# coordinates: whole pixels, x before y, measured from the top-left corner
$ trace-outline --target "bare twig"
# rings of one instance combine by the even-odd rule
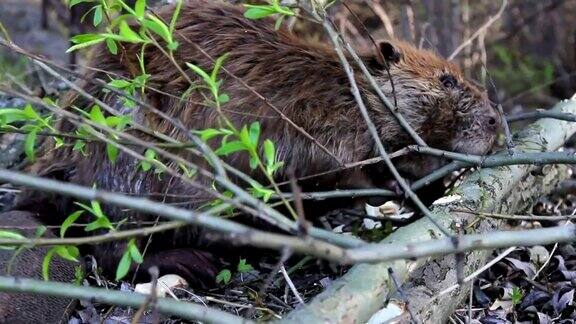
[[[426,147],[410,146],[409,149],[415,152],[426,154],[434,156],[448,158],[467,163],[473,165],[483,167],[493,167],[511,165],[531,164],[532,165],[559,164],[576,164],[576,154],[569,152],[557,152],[515,153],[512,155],[501,154],[486,156],[472,155],[452,152]]]
[[[488,269],[508,255],[516,249],[514,246],[509,248],[500,254],[495,258],[468,276],[464,278],[462,282],[454,285],[440,292],[434,299],[438,298],[451,292],[467,282],[471,281],[486,270]]]
[[[500,18],[508,4],[508,0],[503,0],[500,8],[494,16],[490,17],[488,21],[474,32],[471,36],[458,46],[448,58],[450,60],[454,59],[460,52],[482,33],[498,20]]]
[[[502,219],[510,220],[529,221],[553,221],[572,220],[576,220],[576,215],[562,215],[558,216],[552,215],[548,216],[532,215],[508,215],[493,213],[488,213],[469,210],[463,209],[453,209],[453,211],[472,214],[484,217],[488,217]]]
[[[72,284],[51,282],[20,278],[13,278],[0,276],[0,291],[5,291],[19,293],[31,293],[43,295],[72,298],[76,298],[120,306],[139,307],[146,303],[147,296],[140,294],[74,285]],[[198,321],[210,323],[220,323],[224,324],[233,323],[254,323],[250,320],[241,318],[226,312],[187,302],[183,302],[162,298],[157,301],[157,308],[159,312],[166,314],[173,315],[192,321]]]
[[[502,231],[478,234],[464,235],[459,237],[459,243],[456,247],[450,238],[447,238],[416,243],[400,246],[397,244],[373,244],[358,248],[350,249],[348,253],[350,260],[368,262],[384,261],[411,258],[409,259],[424,257],[460,253],[476,250],[485,250],[515,246],[527,246],[542,245],[560,242],[571,242],[576,240],[576,226],[571,224],[566,226],[559,226],[539,229],[520,231]]]
[[[414,312],[413,312],[408,299],[405,295],[402,289],[401,284],[394,272],[392,268],[388,268],[388,272],[390,277],[391,278],[394,285],[394,287],[397,291],[399,296],[403,300],[410,315],[410,317],[413,323],[419,324],[421,322],[414,316]]]
[[[525,112],[517,114],[507,117],[507,121],[510,122],[523,121],[521,120],[531,119],[550,118],[567,121],[576,122],[576,115],[568,113],[546,110],[542,109],[538,109],[530,112]]]
[[[299,303],[303,305],[305,304],[302,298],[298,292],[294,284],[290,278],[283,264],[280,268],[280,270],[290,289]]]
[[[158,300],[157,295],[157,287],[158,281],[159,271],[158,267],[154,266],[147,270],[151,276],[151,284],[152,282],[150,293],[147,297],[145,303],[141,305],[134,315],[132,319],[131,324],[136,324],[140,323],[140,319],[148,307],[152,308],[155,313],[156,311],[156,305]],[[154,323],[158,323],[155,320]]]

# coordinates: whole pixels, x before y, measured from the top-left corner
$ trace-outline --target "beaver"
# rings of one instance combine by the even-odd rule
[[[180,70],[174,66],[157,47],[147,46],[144,53],[145,70],[149,76],[147,85],[160,91],[145,91],[143,99],[172,118],[181,121],[190,131],[220,127],[218,111],[204,103],[208,95],[202,87],[190,92],[189,79],[200,85],[200,77],[188,69],[185,63],[192,63],[210,72],[216,58],[226,54],[224,67],[229,73],[221,73],[221,91],[231,99],[222,105],[222,111],[237,128],[259,121],[261,138],[275,142],[277,159],[285,165],[275,173],[274,180],[281,183],[293,176],[299,178],[336,169],[343,163],[351,163],[379,156],[378,152],[351,92],[348,78],[332,46],[297,37],[284,27],[276,30],[272,19],[250,20],[244,17],[243,8],[215,0],[191,0],[184,3],[173,35],[180,45],[173,53]],[[424,141],[432,147],[463,153],[484,154],[493,146],[500,123],[500,117],[485,93],[464,78],[457,67],[429,50],[419,49],[399,40],[387,40],[377,42],[374,50],[360,55],[385,94],[396,101],[398,110]],[[212,195],[173,177],[141,171],[138,160],[120,151],[115,164],[108,160],[104,143],[86,143],[83,155],[73,150],[71,145],[50,151],[30,168],[40,175],[104,190],[144,196],[154,193],[162,193],[161,197],[152,198],[194,209],[214,199]],[[193,284],[204,285],[213,282],[218,269],[216,254],[197,227],[155,236],[147,250],[141,270],[156,264],[162,273],[179,273]],[[390,152],[415,143],[382,103],[362,73],[355,72],[356,81],[383,143]],[[123,54],[113,55],[103,46],[96,49],[86,79],[135,78],[129,66],[138,66],[139,45],[125,44]],[[391,176],[382,165],[332,173],[302,184],[303,190],[374,187]],[[38,214],[43,223],[60,225],[64,217],[77,209],[71,199],[27,191],[20,198],[15,209]],[[406,178],[413,179],[426,175],[444,163],[441,159],[408,154],[394,162]],[[130,111],[133,119],[156,131],[186,142],[188,134],[174,127],[173,123],[137,106]],[[103,270],[114,271],[127,243],[118,241],[97,245],[92,252]],[[122,220],[153,221],[157,216],[105,205],[102,210],[113,222]],[[265,174],[251,168],[247,154],[235,153],[224,158],[226,163],[266,184]],[[81,84],[86,92],[117,107],[118,98],[90,82]],[[332,154],[326,152],[272,109],[270,104],[278,108],[282,113],[314,138]],[[210,167],[203,157],[183,151],[177,153],[202,167]],[[89,109],[90,101],[74,94],[68,105]],[[158,16],[168,22],[174,10],[171,5],[158,11]],[[208,188],[212,185],[211,179],[197,175],[194,180]],[[62,132],[74,131],[75,126],[64,120],[59,127]],[[147,139],[147,135],[131,130],[134,135]],[[219,143],[210,140],[209,145],[216,149]],[[146,240],[141,239],[137,242],[142,249]],[[125,112],[125,107],[119,107],[118,112]],[[306,216],[314,219],[313,211]],[[182,75],[180,69],[187,73],[187,78]],[[254,92],[266,98],[267,103]]]

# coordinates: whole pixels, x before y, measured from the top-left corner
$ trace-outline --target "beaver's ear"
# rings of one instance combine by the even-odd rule
[[[390,42],[386,41],[376,41],[376,50],[375,57],[376,63],[383,67],[386,65],[394,64],[399,62],[402,56],[398,48]]]

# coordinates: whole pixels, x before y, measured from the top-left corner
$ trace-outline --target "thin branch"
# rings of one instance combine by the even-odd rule
[[[42,246],[69,245],[96,244],[112,241],[133,238],[133,237],[146,236],[156,233],[180,228],[189,225],[188,223],[177,221],[171,221],[155,226],[119,231],[112,231],[105,234],[81,237],[63,238],[44,238],[22,239],[0,239],[0,246]]]
[[[392,283],[394,284],[394,288],[397,290],[398,294],[403,301],[413,323],[419,324],[420,322],[414,315],[414,313],[410,305],[409,301],[404,292],[401,286],[402,286],[395,273],[391,266],[388,270],[389,277],[392,279]]]
[[[493,24],[500,18],[508,4],[508,0],[503,0],[500,8],[497,13],[493,16],[482,26],[467,39],[463,43],[458,46],[448,58],[448,60],[452,60],[467,46],[471,44],[473,40],[477,38],[479,35],[483,33]]]
[[[290,278],[283,264],[280,268],[280,270],[290,289],[300,304],[304,305],[305,303],[300,295],[297,290],[294,284]]]
[[[553,111],[542,109],[538,109],[534,111],[521,113],[517,114],[507,117],[508,122],[514,122],[529,119],[551,118],[565,121],[576,122],[576,115],[568,113],[557,111]]]
[[[57,137],[71,139],[75,139],[84,141],[88,143],[93,142],[98,142],[102,143],[103,141],[96,138],[92,138],[80,135],[69,134],[54,132],[37,132],[36,135],[38,136],[53,137]],[[196,146],[195,144],[191,143],[150,143],[150,145],[163,148],[188,148]],[[30,133],[30,131],[8,127],[0,127],[0,134],[23,134],[25,135]],[[134,143],[126,141],[118,141],[118,143],[126,145],[134,145]]]
[[[466,283],[473,280],[475,278],[486,270],[490,268],[495,264],[501,260],[512,252],[518,248],[513,246],[509,248],[492,260],[466,277],[464,279],[461,283],[454,284],[453,286],[447,288],[436,295],[432,300],[439,298],[444,295],[449,293]]]
[[[572,242],[576,240],[576,226],[572,224],[571,225],[519,231],[503,231],[466,235],[460,236],[458,245],[454,245],[452,240],[448,238],[405,244],[374,244],[349,250],[350,261],[357,262],[380,262],[401,259],[410,259],[443,255],[461,253],[478,250],[486,250],[511,247],[512,246],[525,246],[544,245],[554,243],[559,243]]]
[[[452,159],[472,165],[483,167],[494,167],[510,165],[532,164],[533,165],[558,164],[576,164],[576,154],[572,152],[544,152],[514,153],[514,155],[498,154],[496,155],[484,156],[465,154],[441,150],[428,147],[410,146],[409,149],[414,152],[440,157]]]
[[[379,196],[386,197],[397,197],[397,194],[389,190],[376,188],[369,189],[358,189],[342,190],[338,190],[319,192],[304,192],[299,194],[302,199],[313,200],[321,200],[330,198],[349,197]],[[289,198],[295,197],[293,193],[282,193],[282,197]],[[272,197],[276,197],[278,195],[272,195]]]
[[[0,291],[20,293],[29,293],[60,297],[75,298],[119,306],[127,306],[136,308],[140,307],[146,303],[148,296],[136,293],[73,285],[73,284],[50,282],[37,280],[0,276]],[[242,318],[226,312],[192,303],[177,301],[166,298],[160,298],[156,303],[157,310],[162,313],[176,316],[191,321],[197,321],[209,323],[220,323],[224,324],[231,323],[254,323],[250,320]]]
[[[514,154],[514,143],[512,139],[512,135],[510,129],[505,113],[501,104],[497,104],[497,109],[499,113],[501,120],[502,125],[504,129],[505,141],[509,156]],[[490,78],[491,82],[493,82],[491,76]]]
[[[417,190],[429,185],[434,182],[442,178],[451,173],[459,170],[463,168],[472,166],[474,166],[468,163],[459,161],[454,161],[434,171],[428,175],[412,183],[411,188],[413,190]]]
[[[572,220],[576,220],[576,215],[562,215],[558,216],[554,215],[547,216],[533,215],[509,215],[493,213],[488,213],[469,210],[463,209],[452,209],[452,211],[466,213],[484,217],[489,217],[499,219],[513,220],[524,221],[555,221]]]

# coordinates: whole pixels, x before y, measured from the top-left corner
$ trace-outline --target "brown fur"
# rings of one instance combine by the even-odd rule
[[[185,62],[191,62],[211,71],[213,63],[180,35],[196,43],[214,58],[229,53],[224,68],[243,80],[277,107],[295,123],[307,131],[345,164],[377,156],[377,151],[350,90],[348,79],[333,49],[323,44],[313,44],[298,38],[285,29],[275,31],[271,19],[252,21],[243,17],[241,8],[210,0],[192,0],[185,3],[176,30],[176,36],[180,45],[174,56],[186,71]],[[431,52],[415,48],[400,41],[390,41],[397,56],[388,61],[395,88],[394,94],[379,55],[366,53],[363,57],[385,93],[392,99],[395,94],[399,110],[425,141],[434,147],[468,153],[485,154],[493,144],[499,120],[485,95],[464,79],[455,66]],[[142,172],[134,159],[122,153],[115,164],[109,163],[102,144],[88,144],[86,157],[66,149],[56,150],[34,166],[38,173],[51,175],[67,181],[111,191],[140,195],[155,193],[189,195],[185,205],[192,209],[213,198],[206,193],[192,188],[173,178]],[[222,107],[232,122],[239,127],[257,120],[261,123],[261,139],[269,138],[276,144],[278,159],[286,163],[278,173],[275,180],[287,180],[289,170],[294,170],[296,176],[305,176],[337,168],[337,161],[284,121],[260,99],[233,78],[222,73],[222,91],[232,99]],[[218,128],[218,118],[214,109],[201,104],[208,93],[194,90],[186,102],[148,91],[146,100],[192,129]],[[376,96],[363,75],[355,73],[359,87],[386,148],[393,151],[414,143]],[[145,54],[146,72],[151,75],[149,85],[180,98],[190,85],[156,48],[149,46]],[[177,272],[183,268],[173,264],[172,254],[165,251],[166,246],[203,248],[201,236],[192,230],[156,238],[148,258],[166,266],[165,270]],[[304,189],[327,188],[361,188],[374,186],[374,179],[386,178],[386,171],[380,172],[378,168],[352,170],[321,178]],[[127,44],[127,55],[112,55],[103,47],[96,50],[92,66],[131,78],[128,67],[134,65],[139,48]],[[439,159],[410,156],[398,160],[397,165],[408,178],[420,177],[444,163]],[[172,124],[136,107],[132,112],[134,119],[157,131],[185,141],[187,137],[174,129]],[[95,252],[103,268],[114,269],[123,250],[123,243],[117,242],[100,246]],[[231,165],[265,183],[262,175],[249,168],[247,154],[239,153],[225,159]],[[129,219],[154,219],[156,215],[144,215],[107,206],[105,211],[112,220]],[[209,257],[195,250],[185,253],[191,264],[208,264]],[[59,200],[54,212],[65,215],[70,212],[72,207],[69,200]],[[115,100],[95,86],[86,86],[90,93],[113,104]],[[449,88],[440,81],[443,75],[450,75],[458,82],[457,87]],[[105,73],[93,72],[88,76],[105,80],[109,79]],[[193,162],[206,165],[201,157],[184,155]],[[201,272],[213,275],[215,268],[206,265]],[[168,7],[161,14],[168,22],[172,11]],[[84,108],[88,101],[78,100],[72,103]],[[210,187],[209,180],[198,177],[198,181]],[[197,82],[201,81],[191,71],[188,77]],[[184,202],[167,196],[166,202]],[[74,129],[71,125],[64,123],[62,129]],[[188,275],[193,277],[196,273],[188,268]]]

